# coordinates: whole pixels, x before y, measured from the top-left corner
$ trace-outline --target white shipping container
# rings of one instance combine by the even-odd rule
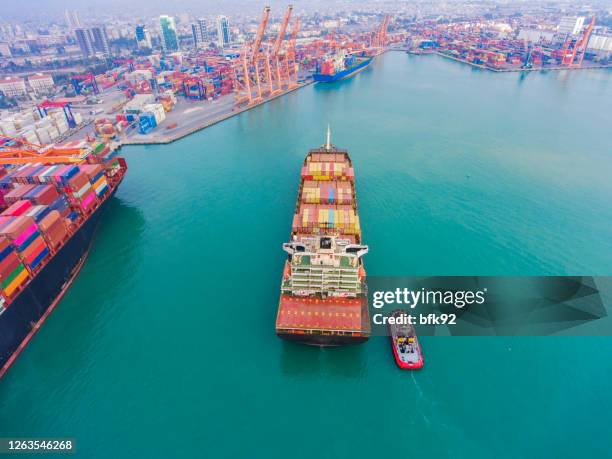
[[[14,137],[15,134],[17,134],[17,130],[12,122],[6,121],[0,121],[0,131],[3,135],[11,137]]]
[[[83,120],[82,119],[82,115],[80,113],[76,112],[75,114],[74,112],[74,119],[76,124],[78,125],[82,124]]]
[[[51,139],[54,140],[58,138],[60,134],[57,128],[52,126],[47,129],[47,131]]]
[[[162,104],[149,104],[144,107],[145,111],[153,113],[155,117],[156,123],[159,125],[165,118],[165,111]]]
[[[60,134],[63,134],[67,132],[69,128],[68,124],[66,122],[63,124],[58,124],[56,127]]]
[[[39,128],[35,130],[35,132],[38,139],[41,144],[48,144],[52,142],[52,140],[47,129]]]
[[[18,136],[21,137],[28,142],[36,144],[40,144],[41,142],[40,137],[39,137],[37,132],[33,129],[26,129],[28,130],[23,130],[19,132]]]

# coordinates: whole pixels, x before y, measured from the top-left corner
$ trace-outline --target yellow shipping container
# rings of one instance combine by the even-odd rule
[[[27,279],[28,275],[28,271],[24,268],[23,270],[4,290],[5,294],[8,296],[12,295],[13,292]]]

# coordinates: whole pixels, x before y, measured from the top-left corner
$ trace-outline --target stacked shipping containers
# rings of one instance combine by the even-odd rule
[[[5,307],[6,302],[14,296],[26,282],[62,244],[70,233],[70,229],[80,217],[85,217],[95,209],[97,204],[110,190],[107,174],[111,174],[114,161],[110,159],[108,170],[100,164],[69,165],[65,164],[47,165],[27,165],[0,169],[0,205],[3,210],[0,214],[0,308]],[[93,146],[102,160],[110,156],[104,144]]]
[[[354,171],[344,154],[334,153],[312,153],[302,169],[302,177],[303,183],[300,194],[301,200],[298,213],[294,216],[293,225],[293,231],[305,234],[317,234],[322,230],[334,229],[344,235],[358,235],[360,231],[359,219],[355,209],[353,180],[354,182]]]

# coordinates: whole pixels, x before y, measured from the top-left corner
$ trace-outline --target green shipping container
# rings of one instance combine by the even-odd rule
[[[10,275],[2,282],[1,287],[3,290],[25,269],[24,265],[21,262]]]

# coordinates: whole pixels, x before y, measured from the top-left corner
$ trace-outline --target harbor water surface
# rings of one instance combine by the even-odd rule
[[[362,346],[321,350],[282,342],[275,336],[274,326],[284,255],[280,246],[289,236],[301,164],[308,149],[323,143],[327,123],[331,125],[333,143],[350,151],[356,170],[357,197],[365,242],[371,247],[365,266],[371,275],[612,275],[612,72],[603,70],[496,74],[436,57],[388,53],[354,78],[332,85],[312,85],[169,145],[123,148],[130,170],[103,220],[88,261],[74,285],[0,384],[0,437],[75,437],[78,457],[94,458],[299,458],[420,457],[485,458],[610,456],[612,337],[423,338],[425,368],[416,374],[396,369],[388,339],[375,337]]]

